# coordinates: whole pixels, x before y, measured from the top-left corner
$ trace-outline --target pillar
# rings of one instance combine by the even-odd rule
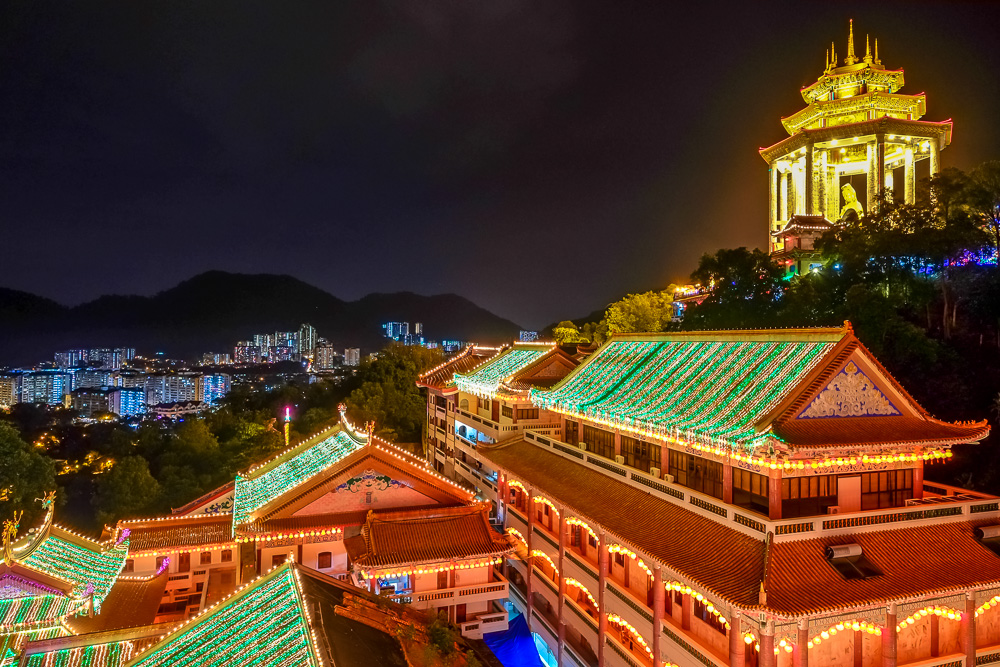
[[[873,148],[873,161],[872,166],[874,169],[873,178],[869,179],[873,189],[873,195],[870,200],[866,211],[870,216],[874,213],[879,192],[884,188],[885,178],[885,134],[877,134]]]
[[[781,477],[781,469],[769,470],[768,480],[769,494],[769,519],[774,520],[780,520],[782,516]]]
[[[528,528],[526,537],[528,556],[526,560],[526,596],[527,600],[526,609],[526,622],[530,632],[531,627],[531,621],[533,614],[533,558],[531,554],[533,546],[533,536],[534,526],[536,521],[533,497],[534,497],[533,489],[526,489],[527,498],[525,504],[526,508]]]
[[[814,212],[815,215],[826,215],[828,178],[827,167],[827,155],[828,151],[824,149],[820,149],[814,158],[818,163],[814,165],[814,201],[815,199]]]
[[[961,648],[966,657],[965,664],[969,666],[976,666],[976,656],[975,595],[973,591],[966,591],[965,610],[961,620],[960,633],[960,642]]]
[[[937,137],[930,140],[930,175],[933,176],[940,173],[940,150]]]
[[[793,655],[793,663],[794,667],[808,667],[809,622],[807,618],[803,618],[798,621],[797,628],[797,637]]]
[[[870,214],[872,212],[876,198],[878,183],[876,179],[876,174],[877,170],[875,166],[876,161],[877,151],[874,143],[868,142],[866,145],[866,172],[867,198],[864,206],[866,214]]]
[[[778,201],[779,209],[778,213],[780,221],[787,221],[789,217],[788,213],[789,191],[789,185],[790,173],[786,172],[779,175],[779,197]]]
[[[897,620],[897,608],[895,602],[887,606],[885,627],[882,630],[882,667],[897,667],[897,644],[898,634],[896,630]]]
[[[771,242],[770,232],[775,231],[779,207],[778,198],[778,173],[776,165],[773,161],[769,165],[769,210],[768,241]]]
[[[852,640],[854,659],[854,667],[863,667],[863,633],[860,629],[853,632],[853,642]]]
[[[605,667],[605,644],[607,629],[607,609],[605,603],[605,594],[607,574],[609,562],[609,554],[607,548],[607,543],[605,534],[603,532],[599,534],[599,552],[598,556],[599,578],[598,590],[599,620],[598,647],[598,661],[599,667]]]
[[[741,628],[741,613],[735,609],[730,608],[729,617],[730,626],[729,635],[729,667],[745,667],[745,654],[746,646]]]
[[[727,504],[732,504],[733,500],[733,467],[727,463],[723,465],[723,502]]]
[[[814,185],[814,163],[813,146],[811,142],[806,145],[805,158],[803,214],[810,215],[815,214],[815,208],[813,198],[815,190]]]
[[[940,648],[940,617],[936,615],[930,615],[930,653],[931,657],[939,657],[940,653],[939,646]]]
[[[662,652],[661,644],[662,632],[661,624],[664,612],[664,593],[665,591],[662,578],[662,568],[657,564],[654,569],[653,584],[654,589],[653,594],[653,624],[652,647],[654,658],[654,667],[662,667],[663,663],[661,656]]]
[[[565,623],[563,619],[566,592],[565,577],[565,552],[567,540],[567,527],[565,517],[566,512],[565,507],[559,507],[559,529],[558,574],[559,580],[558,619],[559,623],[558,632],[557,665],[563,665],[563,655],[565,640]]]
[[[616,431],[614,434],[614,451],[616,457],[622,456],[622,437],[620,432]]]
[[[774,628],[773,621],[768,620],[763,626],[761,630],[759,658],[758,667],[776,667],[776,656],[774,652]]]
[[[682,620],[681,625],[683,630],[690,631],[691,627],[691,620],[693,613],[693,595],[682,595]]]
[[[912,147],[907,147],[905,151],[905,164],[904,168],[905,192],[905,203],[910,204],[915,204],[915,179],[914,156]]]

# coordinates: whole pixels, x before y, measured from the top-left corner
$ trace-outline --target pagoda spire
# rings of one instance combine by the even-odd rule
[[[831,41],[831,48],[830,52],[831,56],[830,62],[831,68],[837,67],[837,57],[835,47],[835,43]]]
[[[851,19],[849,25],[849,30],[848,51],[845,60],[845,65],[852,65],[858,62],[858,58],[856,57],[854,49],[853,26],[853,19]]]
[[[878,54],[878,41],[877,37],[875,41],[874,58],[874,64],[878,65],[882,64]]]
[[[868,35],[866,35],[866,54],[864,58],[864,62],[869,64],[873,63],[873,59],[872,54],[870,43],[870,39]]]

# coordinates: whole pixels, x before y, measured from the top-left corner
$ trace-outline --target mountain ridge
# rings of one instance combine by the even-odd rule
[[[384,345],[380,324],[386,321],[423,322],[426,337],[437,340],[452,339],[491,343],[507,342],[516,337],[521,327],[454,293],[424,296],[412,292],[372,293],[353,301],[346,301],[288,274],[244,274],[213,270],[198,274],[151,296],[110,294],[72,307],[26,292],[0,287],[0,365],[25,365],[48,359],[58,350],[78,347],[131,346],[142,353],[165,352],[168,356],[189,359],[207,351],[230,351],[235,343],[258,333],[297,329],[300,323],[309,322],[323,336],[339,347],[359,347],[371,351]]]

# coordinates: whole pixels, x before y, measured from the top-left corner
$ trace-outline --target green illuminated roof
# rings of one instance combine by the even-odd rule
[[[291,564],[286,563],[230,597],[211,610],[165,637],[127,663],[129,667],[169,666],[174,667],[202,667],[241,664],[276,666],[288,665],[317,667],[321,665],[313,639],[296,573]]]
[[[76,587],[74,594],[85,598],[88,585],[92,585],[94,598],[98,605],[107,595],[124,565],[128,550],[128,542],[127,538],[119,544],[103,550],[94,542],[95,548],[87,546],[82,538],[76,538],[57,528],[53,528],[52,534],[48,535],[29,555],[19,560],[23,565],[72,582]]]
[[[458,373],[454,374],[454,381],[460,391],[481,396],[491,396],[496,393],[501,382],[532,363],[551,350],[551,346],[516,346],[500,354],[466,374]]]
[[[843,337],[843,331],[819,330],[796,332],[773,331],[632,336],[612,339],[561,383],[549,391],[532,390],[532,402],[543,407],[637,432],[646,432],[665,437],[706,437],[751,446],[760,438],[753,425],[794,388]]]
[[[269,502],[281,496],[361,447],[364,445],[340,426],[324,436],[311,438],[268,463],[250,471],[246,476],[237,475],[235,481],[233,520],[234,527],[249,520],[251,515]]]
[[[24,663],[25,667],[121,667],[131,656],[133,652],[133,642],[128,640],[61,649],[29,655]]]

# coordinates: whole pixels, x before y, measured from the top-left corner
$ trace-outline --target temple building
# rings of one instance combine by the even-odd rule
[[[816,82],[800,90],[807,107],[781,120],[790,137],[759,151],[769,168],[769,246],[772,253],[785,249],[780,232],[794,216],[822,216],[831,222],[872,210],[882,187],[909,203],[916,201],[916,164],[929,160],[929,174],[940,172],[940,151],[951,143],[952,120],[936,122],[921,120],[926,110],[926,94],[902,94],[903,69],[885,69],[878,53],[878,40],[866,39],[864,57],[856,56],[852,22],[850,28],[846,55],[841,63],[834,46],[827,52],[824,70]]]
[[[509,439],[479,445],[476,453],[498,473],[499,515],[519,546],[507,563],[511,600],[561,665],[578,667],[755,666],[889,667],[1000,664],[1000,617],[992,608],[1000,603],[1000,498],[924,480],[926,467],[948,461],[952,446],[978,442],[990,432],[985,422],[949,423],[931,417],[845,327],[841,328],[676,333],[614,336],[554,387],[530,391],[532,404],[560,417],[559,437],[526,430]]]

